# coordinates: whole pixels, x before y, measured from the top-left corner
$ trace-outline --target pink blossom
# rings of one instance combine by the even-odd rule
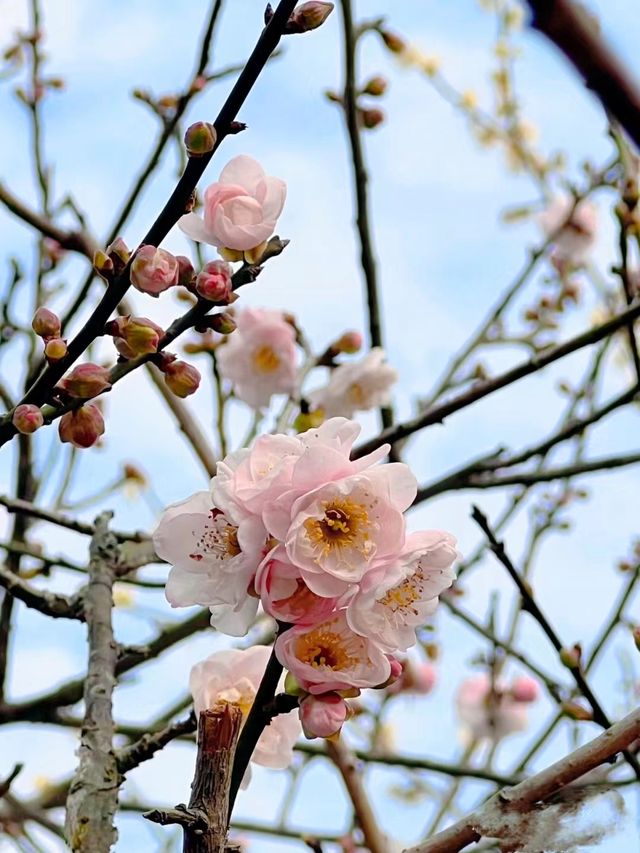
[[[342,612],[338,613],[329,619],[314,626],[294,626],[279,636],[275,646],[277,658],[292,674],[303,689],[315,695],[328,692],[379,686],[388,680],[391,670],[389,660],[379,648],[366,638],[358,635],[351,631]]]
[[[520,676],[512,683],[510,692],[513,699],[518,702],[530,703],[536,700],[540,694],[540,689],[537,681],[530,677],[524,676]]]
[[[396,558],[403,548],[405,534],[404,512],[414,500],[417,488],[415,478],[408,467],[401,463],[392,463],[370,469],[321,486],[296,500],[291,509],[291,523],[284,539],[289,559],[300,568],[303,580],[317,595],[336,596],[346,592],[350,585],[361,581],[367,572],[379,565],[381,561]]]
[[[259,518],[249,517],[236,525],[222,512],[214,507],[208,492],[199,492],[189,498],[172,505],[166,509],[153,535],[154,546],[157,554],[172,565],[165,591],[166,598],[173,607],[198,605],[210,607],[212,614],[212,624],[234,635],[244,635],[255,617],[258,601],[247,593],[257,567],[262,560],[266,534]]]
[[[426,622],[436,609],[439,594],[451,585],[455,577],[452,566],[457,556],[454,537],[442,531],[423,531],[408,536],[401,553],[395,561],[366,576],[347,609],[347,619],[353,630],[370,638],[390,653],[400,649],[404,651],[416,642],[415,629]]]
[[[218,362],[221,375],[231,383],[236,397],[256,409],[268,406],[273,394],[291,394],[295,392],[297,378],[295,332],[281,312],[264,309],[246,309],[236,316],[237,329],[217,351]]]
[[[258,569],[255,580],[255,589],[261,600],[264,610],[279,621],[298,624],[313,624],[328,618],[333,612],[337,603],[337,599],[318,596],[310,590],[301,577],[299,569],[288,561],[284,548],[280,546],[269,554]]]
[[[468,736],[474,739],[490,739],[496,741],[515,732],[524,731],[528,725],[527,703],[515,700],[503,681],[493,684],[488,674],[482,673],[470,677],[463,681],[457,693],[456,702],[458,716]]]
[[[338,734],[349,713],[349,709],[345,700],[336,693],[328,693],[317,696],[310,695],[300,702],[299,713],[303,731],[306,738],[310,739],[317,738],[329,738]]]
[[[545,210],[539,215],[539,223],[546,236],[550,237],[560,229],[553,241],[554,255],[559,261],[578,265],[584,262],[595,242],[597,234],[598,221],[596,208],[589,200],[580,201],[571,212],[574,202],[572,198],[556,196],[551,201]]]
[[[255,646],[245,650],[228,650],[216,652],[192,668],[189,680],[190,689],[193,696],[196,714],[213,707],[217,702],[227,702],[237,705],[241,710],[245,720],[253,704],[257,690],[265,670],[271,651],[269,647]],[[293,747],[301,731],[297,711],[275,716],[264,730],[251,757],[252,762],[274,769],[283,769],[289,766],[293,758]]]
[[[179,227],[191,239],[218,247],[244,251],[253,249],[268,239],[274,232],[277,220],[283,208],[286,195],[286,183],[278,178],[267,176],[258,162],[245,154],[232,159],[222,171],[218,182],[212,184],[205,190],[203,218],[194,213],[185,214],[179,221]]]
[[[143,292],[157,297],[160,293],[177,284],[179,277],[179,263],[173,255],[162,249],[149,245],[142,245],[136,254],[130,267],[130,280],[134,287]]]
[[[360,360],[340,365],[331,372],[329,383],[324,387],[310,393],[308,399],[314,408],[321,408],[327,417],[341,415],[351,418],[356,411],[362,411],[388,405],[390,401],[390,390],[398,378],[397,372],[385,362],[385,352],[380,347],[375,347]]]

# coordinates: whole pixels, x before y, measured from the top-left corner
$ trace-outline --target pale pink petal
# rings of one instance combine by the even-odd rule
[[[265,179],[265,172],[259,163],[254,159],[247,155],[238,155],[230,160],[221,172],[219,182],[225,184],[232,184],[239,185],[249,193],[254,194],[259,183]]]

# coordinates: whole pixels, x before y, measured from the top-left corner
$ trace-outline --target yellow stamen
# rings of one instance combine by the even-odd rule
[[[368,538],[369,517],[365,507],[349,499],[335,499],[321,503],[325,513],[322,518],[310,518],[305,523],[305,528],[311,541],[320,547],[323,554],[327,554],[333,549],[347,547],[364,551]]]
[[[279,368],[281,362],[280,358],[270,345],[262,345],[253,353],[252,360],[255,368],[262,373],[271,373],[275,371]]]

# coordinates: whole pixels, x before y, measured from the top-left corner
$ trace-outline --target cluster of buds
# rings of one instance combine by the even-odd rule
[[[46,358],[49,363],[53,363],[62,359],[67,354],[67,341],[61,337],[61,323],[59,317],[52,311],[44,307],[40,307],[36,311],[32,320],[32,327],[36,335],[42,338],[44,343],[44,353]]]

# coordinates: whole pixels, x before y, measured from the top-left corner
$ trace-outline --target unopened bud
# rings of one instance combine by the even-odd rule
[[[200,384],[201,376],[198,370],[194,367],[186,362],[180,360],[176,360],[166,365],[163,369],[165,381],[168,388],[177,396],[181,398],[185,398],[196,392]]]
[[[224,312],[213,315],[209,320],[209,328],[221,335],[229,335],[237,328],[237,324],[232,316],[225,312]]]
[[[116,275],[120,273],[124,269],[130,258],[131,252],[122,238],[118,237],[106,248],[106,253],[113,263]]]
[[[351,354],[355,354],[361,349],[363,342],[362,335],[356,331],[346,331],[339,339],[335,341],[331,348],[337,353]]]
[[[262,252],[260,259],[260,264],[271,258],[280,255],[288,245],[290,241],[287,239],[282,239],[276,235],[275,237],[270,238]]]
[[[560,650],[559,654],[561,662],[569,669],[574,669],[579,668],[581,659],[581,647],[577,644],[570,648],[565,647]]]
[[[164,334],[164,330],[148,318],[127,316],[118,318],[110,324],[108,333],[114,337],[114,343],[120,355],[127,359],[156,352],[160,341]]]
[[[200,157],[209,153],[214,149],[217,138],[217,133],[214,126],[208,122],[200,121],[191,125],[185,132],[184,141],[188,156],[191,157]]]
[[[570,701],[566,701],[561,704],[561,709],[564,714],[570,718],[577,721],[589,721],[593,720],[593,715],[591,711],[576,702]]]
[[[309,2],[305,2],[295,9],[290,17],[285,30],[286,34],[298,34],[307,32],[315,29],[319,27],[323,24],[334,9],[334,4],[329,2],[320,2],[320,0],[309,0]]]
[[[52,311],[44,307],[39,307],[35,313],[32,322],[32,327],[37,336],[44,338],[54,338],[59,337],[61,330],[61,323],[59,317]]]
[[[87,363],[76,366],[61,382],[60,386],[69,396],[78,399],[88,399],[96,396],[111,387],[109,370],[94,363]]]
[[[103,278],[108,281],[114,273],[114,264],[111,258],[102,250],[98,250],[94,253],[93,262],[93,266],[96,272]]]
[[[148,245],[143,245],[137,252],[130,269],[130,281],[140,291],[157,297],[160,293],[177,284],[179,276],[179,265],[177,259],[170,253],[165,250]]]
[[[381,76],[375,76],[368,81],[362,91],[365,94],[375,97],[380,97],[386,93],[388,86],[387,80]]]
[[[311,739],[318,737],[325,738],[333,738],[338,735],[344,723],[348,718],[349,712],[347,703],[341,696],[334,692],[328,692],[317,696],[309,695],[300,702],[299,711],[299,718],[306,738]]]
[[[511,687],[510,693],[513,699],[518,702],[529,703],[535,701],[538,697],[540,693],[538,682],[531,678],[526,676],[522,676],[515,679]]]
[[[379,32],[387,49],[394,53],[402,53],[406,48],[406,43],[402,38],[395,34],[381,29]]]
[[[359,116],[362,126],[367,129],[373,129],[384,123],[385,116],[382,110],[375,108],[371,108],[369,109],[363,109],[359,110]]]
[[[123,469],[123,475],[125,480],[133,482],[145,488],[148,484],[146,476],[138,467],[131,463],[125,463]]]
[[[12,418],[13,426],[22,434],[30,434],[34,432],[42,426],[44,421],[42,413],[39,407],[31,404],[20,404],[14,411]]]
[[[224,261],[213,261],[206,264],[204,268],[197,276],[195,285],[195,289],[199,296],[207,300],[220,304],[228,304],[233,294],[231,277],[232,273],[231,269],[228,263]]]
[[[104,420],[99,408],[94,404],[87,404],[74,411],[67,412],[60,418],[58,430],[60,439],[64,443],[69,443],[78,448],[88,448],[95,444],[105,430]]]
[[[56,362],[64,358],[67,353],[67,344],[65,340],[60,338],[51,338],[45,343],[44,353],[47,360],[51,363]]]
[[[195,276],[195,270],[189,258],[182,255],[180,255],[175,257],[178,264],[178,285],[185,287],[191,286]]]

